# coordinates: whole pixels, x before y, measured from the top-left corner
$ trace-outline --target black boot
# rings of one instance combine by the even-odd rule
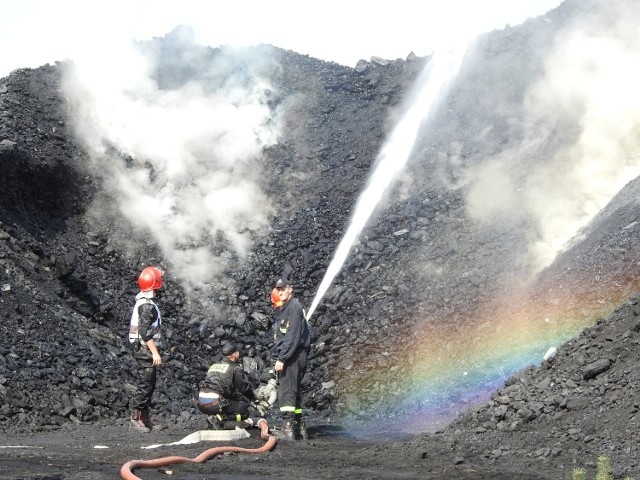
[[[151,430],[154,428],[154,423],[151,418],[149,409],[145,409],[140,412],[141,413],[140,417],[142,422],[143,422],[144,426]]]
[[[309,438],[305,420],[303,420],[301,413],[296,413],[295,416],[297,430],[296,431],[296,439],[301,439],[306,440]]]
[[[297,422],[293,419],[289,418],[285,418],[282,423],[280,439],[285,440],[296,440]]]
[[[224,428],[224,416],[220,414],[215,414],[217,415],[208,415],[206,419],[210,430],[223,430]]]
[[[248,428],[253,427],[255,423],[253,419],[250,417],[245,418],[245,419],[238,422],[237,423],[235,428],[238,429],[244,429]]]

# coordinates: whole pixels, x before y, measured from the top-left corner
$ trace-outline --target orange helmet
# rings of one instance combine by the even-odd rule
[[[158,289],[162,287],[162,280],[163,272],[154,266],[150,266],[145,268],[141,273],[138,278],[138,282],[141,291],[145,291],[154,290]]]
[[[276,308],[282,307],[283,303],[278,292],[277,288],[274,288],[271,293],[271,298],[274,310]]]

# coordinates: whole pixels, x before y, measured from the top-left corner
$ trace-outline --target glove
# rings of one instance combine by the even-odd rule
[[[269,408],[269,404],[264,400],[255,403],[255,407],[259,414],[263,417],[265,416]]]
[[[261,391],[262,398],[270,407],[274,403],[277,397],[277,392],[278,384],[275,379],[271,379],[267,384]]]
[[[266,399],[268,397],[265,395],[265,391],[266,385],[261,385],[259,388],[254,391],[254,401],[256,404]]]

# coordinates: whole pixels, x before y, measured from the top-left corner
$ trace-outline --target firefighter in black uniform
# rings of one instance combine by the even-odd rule
[[[287,278],[279,278],[272,293],[272,299],[276,312],[276,319],[274,325],[274,334],[275,342],[273,354],[276,360],[274,370],[279,376],[278,401],[283,420],[282,427],[282,439],[297,439],[306,437],[306,427],[302,420],[302,409],[301,382],[305,372],[307,360],[310,348],[310,331],[302,307],[297,299],[293,297],[293,287]],[[281,305],[276,301],[279,296]]]
[[[250,382],[242,368],[238,363],[241,353],[241,347],[232,343],[223,345],[222,353],[223,357],[219,362],[212,364],[208,370],[205,378],[200,384],[196,405],[199,410],[207,415],[207,420],[212,429],[221,429],[229,422],[238,422],[237,426],[244,428],[252,426],[254,422],[251,416],[255,414],[255,408],[251,402],[256,398]]]
[[[156,387],[157,369],[163,362],[158,349],[161,347],[161,327],[162,321],[159,308],[153,300],[156,296],[156,290],[162,287],[162,280],[163,272],[156,267],[151,266],[145,268],[139,276],[138,281],[140,291],[136,296],[136,302],[132,312],[128,337],[130,353],[137,365],[138,373],[135,393],[131,400],[132,405],[131,426],[138,431],[147,432],[153,428],[153,423],[150,416],[150,409],[152,397]]]

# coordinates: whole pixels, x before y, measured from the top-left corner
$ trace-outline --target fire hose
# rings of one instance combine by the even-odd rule
[[[148,460],[132,460],[126,463],[121,467],[120,472],[122,479],[127,480],[142,480],[132,472],[137,469],[150,468],[158,468],[174,464],[193,463],[203,463],[210,458],[223,453],[239,453],[256,454],[266,452],[272,449],[275,445],[277,440],[274,435],[270,434],[268,425],[265,419],[259,419],[258,424],[261,430],[260,437],[267,442],[260,448],[245,448],[233,446],[222,446],[209,449],[194,458],[190,458],[178,456],[171,456]]]

